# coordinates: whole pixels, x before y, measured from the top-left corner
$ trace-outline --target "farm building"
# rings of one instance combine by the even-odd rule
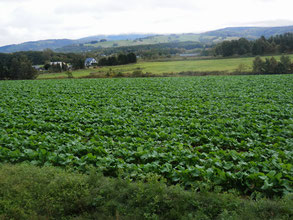
[[[97,61],[93,58],[87,58],[85,61],[85,66],[88,67],[92,66],[97,64]]]
[[[55,66],[60,65],[61,68],[64,67],[62,66],[67,64],[61,61],[56,61],[58,62],[50,62],[51,67],[52,66]]]

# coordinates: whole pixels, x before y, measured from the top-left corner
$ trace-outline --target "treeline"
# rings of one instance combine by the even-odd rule
[[[261,57],[258,56],[254,59],[253,64],[253,72],[259,74],[286,74],[293,73],[293,65],[290,59],[290,57],[286,56],[282,56],[280,59],[280,61],[277,61],[274,57],[268,58],[267,57],[264,61]]]
[[[80,51],[85,52],[92,55],[88,57],[107,55],[105,56],[110,56],[114,54],[119,54],[134,53],[142,59],[148,60],[160,58],[178,54],[180,53],[184,53],[188,50],[200,50],[204,48],[212,48],[212,44],[205,44],[198,42],[193,42],[189,41],[187,42],[175,42],[155,44],[142,45],[130,46],[126,46],[106,48],[89,46],[79,45],[71,45],[55,50],[61,52],[76,52]]]
[[[177,54],[184,53],[188,50],[201,50],[204,48],[211,48],[212,46],[213,45],[209,45],[203,44],[199,42],[172,42],[170,43],[153,44],[147,45],[141,45],[124,47],[108,48],[100,49],[96,51],[96,55],[103,54],[108,55],[112,54],[127,53],[131,52],[134,53],[142,59],[147,60],[152,60],[165,57],[169,57]]]
[[[28,59],[28,57],[24,55],[16,54],[10,55],[12,54],[0,54],[0,80],[9,79],[15,80],[22,79],[33,79],[37,77],[38,73],[32,66],[32,62]]]
[[[42,65],[49,62],[60,62],[71,63],[73,66],[76,61],[81,60],[84,62],[86,56],[85,54],[67,53],[58,53],[53,51],[49,49],[47,49],[43,51],[27,51],[12,53],[15,55],[23,55],[27,56],[30,61],[31,61],[33,65]],[[75,64],[75,65],[79,66],[76,64]]]
[[[49,49],[41,52],[40,51],[36,51],[18,52],[10,54],[0,54],[0,80],[7,79],[33,79],[37,77],[38,71],[32,66],[37,65],[43,65],[45,69],[51,72],[59,72],[68,70],[69,62],[72,69],[83,69],[84,65],[85,55],[71,53],[67,54],[63,53],[56,53]],[[51,62],[60,62],[65,65],[51,64]]]
[[[236,55],[261,55],[279,53],[288,53],[293,52],[293,33],[284,33],[286,34],[273,36],[267,39],[263,36],[258,39],[253,41],[249,41],[244,38],[240,38],[239,40],[225,41],[216,45],[214,48],[214,55],[218,56],[219,55],[226,57]]]
[[[129,52],[138,53],[142,51],[144,51],[156,49],[182,49],[189,50],[199,48],[203,48],[212,45],[209,45],[198,42],[186,41],[188,42],[172,42],[168,43],[150,44],[144,45],[126,46],[114,47],[106,48],[89,46],[81,45],[69,45],[62,48],[56,49],[57,52],[87,52],[89,51],[94,52],[98,54],[105,54],[107,55],[115,53],[125,53]]]
[[[122,65],[126,64],[135,63],[137,62],[137,58],[135,54],[134,53],[130,53],[128,54],[120,54],[117,56],[111,56],[106,58],[106,57],[100,59],[98,63],[99,66],[109,66]]]

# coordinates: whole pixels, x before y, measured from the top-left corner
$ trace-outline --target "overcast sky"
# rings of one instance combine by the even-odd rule
[[[58,38],[66,38],[75,39],[83,37],[101,34],[144,33],[196,33],[231,26],[276,26],[293,25],[293,0],[49,0],[0,0],[0,46],[34,40]]]

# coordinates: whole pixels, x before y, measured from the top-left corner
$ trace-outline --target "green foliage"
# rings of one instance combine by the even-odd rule
[[[206,192],[199,193],[193,190],[186,191],[178,186],[167,187],[164,181],[158,179],[156,175],[150,175],[143,181],[139,181],[133,182],[129,180],[124,180],[120,178],[107,178],[93,170],[87,175],[62,170],[58,168],[48,167],[39,168],[31,165],[24,165],[0,165],[0,219],[167,219],[251,219],[292,219],[293,215],[292,209],[293,203],[292,196],[288,196],[282,199],[277,199],[271,200],[260,198],[255,201],[248,198],[241,198],[233,194],[208,193]]]
[[[293,70],[291,67],[291,60],[289,56],[285,56],[283,55],[280,59],[280,63],[278,63],[278,68],[279,68],[278,72],[279,71],[282,73],[289,73],[291,72],[292,74]]]
[[[269,48],[270,48],[270,43],[268,42],[267,41],[264,37],[262,37],[258,39],[252,43],[252,49],[251,51],[253,55],[262,55],[266,53],[271,52]]]
[[[258,73],[263,73],[264,71],[264,61],[260,58],[262,57],[257,56],[253,61],[253,72]]]
[[[292,192],[292,108],[292,75],[272,76],[199,77],[136,79],[62,80],[0,82],[1,91],[0,98],[0,161],[15,163],[26,161],[36,165],[51,165],[72,168],[86,173],[88,165],[96,167],[107,176],[122,176],[133,179],[143,179],[151,172],[166,178],[168,184],[179,184],[186,188],[194,188],[201,191],[226,191],[234,190],[247,195],[259,193],[268,196],[282,196]]]
[[[82,56],[77,56],[73,58],[71,64],[72,64],[72,68],[75,70],[83,69],[85,68],[85,64],[84,62],[85,58]]]
[[[276,53],[288,53],[293,51],[293,33],[284,33],[286,34],[273,36],[267,39],[263,36],[258,39],[253,41],[249,41],[245,38],[241,38],[238,40],[227,41],[223,41],[223,42],[218,44],[214,47],[215,55],[221,55],[225,57],[235,55],[243,55],[247,54],[260,55]]]
[[[132,63],[136,63],[137,61],[136,55],[133,53],[130,53],[126,54],[119,54],[118,57],[114,56],[109,56],[111,57],[105,58],[105,57],[100,59],[98,63],[99,66],[108,66],[123,65]]]
[[[74,78],[71,71],[66,71],[67,77],[70,78]]]
[[[23,79],[35,79],[38,75],[37,71],[32,67],[32,64],[28,58],[24,55],[5,55],[0,57],[1,60],[0,63],[2,66],[0,69],[0,80],[5,79],[12,79],[16,80]]]
[[[251,52],[251,44],[248,40],[244,38],[240,38],[239,40],[225,41],[216,45],[215,50],[216,55],[223,55],[224,57],[229,56],[236,55],[234,54],[241,55],[247,54]]]
[[[248,66],[242,63],[240,63],[235,71],[239,73],[249,72],[248,71]]]
[[[141,69],[139,68],[137,68],[137,69],[133,71],[132,76],[137,77],[139,77],[143,76],[143,73]]]
[[[33,65],[40,64],[44,64],[44,68],[50,72],[58,72],[58,73],[69,70],[67,64],[71,63],[74,70],[84,68],[84,59],[85,59],[84,55],[74,54],[59,54],[54,52],[50,50],[45,50],[42,52],[33,51],[25,52],[19,52],[11,54],[0,54],[0,79],[34,79],[38,76],[38,72],[31,66]],[[62,62],[62,65],[56,64],[50,65],[50,61],[55,62]]]
[[[291,66],[291,61],[289,57],[283,55],[280,60],[279,63],[274,57],[268,58],[266,58],[264,62],[260,57],[256,57],[253,62],[253,71],[254,73],[263,74],[286,74],[291,73],[293,72]]]
[[[277,60],[273,57],[269,58],[271,59],[267,58],[266,57],[265,64],[265,72],[271,74],[275,74],[279,73],[277,71],[278,64]]]
[[[240,58],[236,58],[214,59],[198,59],[178,60],[150,62],[140,62],[133,64],[106,67],[101,67],[97,69],[90,69],[73,71],[73,76],[77,78],[82,78],[91,77],[91,75],[95,75],[96,77],[100,77],[102,73],[107,73],[111,67],[113,72],[117,74],[120,72],[120,75],[127,76],[131,75],[137,68],[140,68],[145,75],[160,76],[164,76],[166,75],[171,76],[180,75],[181,72],[192,72],[197,73],[193,75],[212,75],[217,72],[218,73],[214,75],[223,75],[240,74],[234,71],[239,68],[239,63],[244,65],[248,68],[243,72],[244,74],[252,72],[252,65],[254,58],[252,57],[244,57]],[[38,77],[39,79],[56,78],[66,78],[65,73],[55,74],[49,73],[51,74],[42,74]],[[281,56],[276,56],[276,59],[279,60]],[[292,58],[293,54],[288,57]],[[291,66],[292,71],[293,70],[293,66]],[[268,57],[262,57],[263,59]]]

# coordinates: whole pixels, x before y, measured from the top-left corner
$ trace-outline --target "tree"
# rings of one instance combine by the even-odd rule
[[[246,64],[240,63],[235,71],[239,73],[247,72],[248,66]]]
[[[119,54],[117,59],[118,59],[119,66],[120,65],[127,64],[128,62],[128,57],[127,56],[123,54]]]
[[[137,62],[137,58],[135,54],[133,53],[129,53],[128,55],[127,53],[128,63],[136,63]]]
[[[48,69],[52,66],[48,63],[47,62],[44,66],[45,71],[46,70],[50,70]]]
[[[108,61],[108,66],[111,66],[118,65],[118,61],[116,57],[115,56],[111,56],[110,58],[109,56],[107,63]]]
[[[242,55],[247,54],[251,52],[251,44],[248,40],[244,38],[240,38],[238,41],[238,47],[237,54]]]
[[[252,46],[252,54],[255,55],[263,55],[265,52],[266,44],[264,40],[263,39],[259,39],[255,41]]]
[[[264,73],[264,65],[265,67],[264,61],[260,58],[262,57],[257,56],[257,58],[256,56],[253,62],[253,72],[259,74],[260,74]]]
[[[291,61],[289,57],[290,56],[284,56],[284,55],[280,58],[280,62],[278,64],[277,68],[276,73],[282,74],[286,74],[291,73]]]
[[[283,70],[284,71],[279,73],[290,73],[291,63],[290,57],[288,56],[286,56],[282,55],[280,59],[280,65],[282,66]]]
[[[107,58],[101,58],[98,63],[98,66],[107,66]]]
[[[228,41],[224,41],[221,46],[222,50],[222,54],[224,57],[228,56],[232,56],[234,54],[233,47],[232,43]]]
[[[45,51],[44,49],[42,53],[44,54],[42,55],[44,60],[46,61],[50,61],[52,59],[54,52],[50,49],[45,49]]]
[[[72,61],[72,68],[76,70],[79,69],[83,69],[85,68],[84,59],[81,57],[74,57]]]
[[[135,63],[137,62],[137,58],[135,54],[134,53],[130,53],[126,55],[122,54],[119,54],[118,57],[114,56],[113,56],[106,58],[101,58],[98,63],[99,66],[108,66],[121,65],[131,63]]]
[[[264,69],[264,73],[275,74],[277,73],[278,64],[277,60],[273,57],[269,58],[271,59],[267,58],[265,60]]]
[[[8,78],[13,79],[34,79],[37,77],[38,73],[32,66],[32,64],[30,60],[24,55],[20,55],[22,56],[17,56],[12,58],[10,65],[9,71]]]

